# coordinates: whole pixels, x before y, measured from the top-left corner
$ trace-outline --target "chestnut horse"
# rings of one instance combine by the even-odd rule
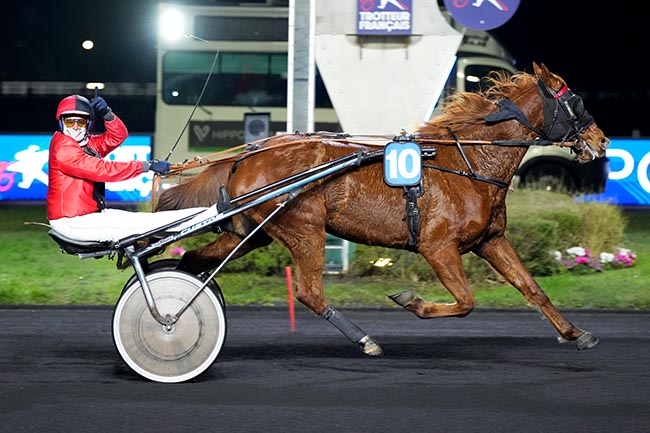
[[[454,303],[427,302],[408,290],[389,296],[393,301],[420,318],[467,316],[474,308],[474,298],[460,257],[470,251],[484,259],[546,317],[564,340],[574,341],[580,350],[598,345],[597,337],[571,324],[552,303],[522,263],[506,235],[506,197],[508,186],[529,146],[544,140],[548,143],[571,143],[579,161],[584,162],[603,156],[610,141],[585,110],[581,98],[571,92],[561,77],[534,63],[534,74],[520,73],[510,77],[496,73],[491,77],[492,87],[481,93],[455,93],[445,105],[444,113],[420,127],[413,136],[419,144],[437,143],[435,155],[427,157],[423,151],[422,177],[417,193],[409,200],[405,189],[388,185],[385,181],[381,159],[359,164],[308,184],[232,256],[236,258],[276,240],[289,250],[295,262],[296,298],[316,314],[326,319],[368,355],[382,355],[382,349],[367,333],[327,302],[322,287],[326,233],[357,243],[412,250],[422,255],[443,285],[456,298]],[[342,156],[376,150],[372,145],[316,134],[295,133],[273,137],[235,157],[226,158],[160,194],[156,210],[208,205],[244,194]],[[213,242],[185,254],[178,267],[194,273],[216,268],[246,236],[277,208],[282,199],[278,197],[238,213],[223,227],[224,233]],[[502,141],[515,145],[497,145]]]

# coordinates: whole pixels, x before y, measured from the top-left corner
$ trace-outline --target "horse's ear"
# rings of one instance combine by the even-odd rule
[[[541,65],[542,76],[547,77],[549,77],[553,75],[545,65],[543,62]]]
[[[559,78],[555,74],[551,73],[544,63],[542,63],[541,66],[536,63],[537,62],[533,62],[533,66],[535,73],[536,76],[540,78],[544,81],[548,83],[555,78],[559,80]]]
[[[533,68],[536,76],[542,78],[549,77],[553,75],[545,65],[543,62],[540,67],[536,62],[533,62]]]

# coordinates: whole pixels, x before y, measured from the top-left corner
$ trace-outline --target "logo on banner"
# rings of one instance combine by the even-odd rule
[[[479,30],[488,30],[496,28],[508,21],[514,14],[519,6],[520,0],[444,0],[445,7],[451,16],[453,18],[461,24],[469,28]]]
[[[612,139],[610,145],[607,150],[606,155],[609,160],[609,173],[605,191],[601,194],[591,195],[588,199],[593,201],[623,205],[631,205],[650,206],[650,140],[644,139]]]
[[[407,35],[412,33],[412,0],[357,0],[358,4],[357,13],[357,34],[384,35]]]
[[[9,163],[5,166],[5,171],[19,173],[22,175],[22,180],[16,184],[20,189],[29,189],[34,181],[37,180],[47,186],[48,184],[48,177],[47,173],[43,171],[43,167],[48,163],[49,155],[49,149],[40,150],[40,146],[32,144],[25,149],[17,152],[14,155],[15,162]],[[9,188],[2,190],[6,192]]]

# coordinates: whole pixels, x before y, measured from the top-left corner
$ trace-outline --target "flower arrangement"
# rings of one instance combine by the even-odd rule
[[[553,251],[554,258],[565,268],[571,271],[583,272],[588,271],[602,272],[607,269],[615,269],[633,266],[636,262],[637,257],[631,250],[623,248],[617,248],[615,253],[603,252],[597,257],[592,256],[590,250],[582,247],[572,247],[566,250],[564,257],[560,251]]]

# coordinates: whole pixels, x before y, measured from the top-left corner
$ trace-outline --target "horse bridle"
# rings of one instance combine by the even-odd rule
[[[571,91],[565,83],[556,91],[549,87],[542,79],[538,79],[536,83],[542,98],[544,120],[541,129],[534,127],[529,121],[527,117],[510,99],[506,98],[495,102],[499,110],[483,118],[489,123],[496,123],[514,119],[539,135],[539,139],[555,142],[575,142],[571,149],[577,154],[591,153],[591,160],[595,155],[592,149],[579,137],[594,121],[593,117],[586,112],[582,98]]]
[[[556,92],[552,89],[542,80],[538,78],[537,85],[542,96],[544,115],[544,123],[541,130],[543,138],[558,142],[566,142],[574,140],[579,140],[579,137],[594,121],[593,117],[586,112],[582,98],[571,91],[565,83]]]

